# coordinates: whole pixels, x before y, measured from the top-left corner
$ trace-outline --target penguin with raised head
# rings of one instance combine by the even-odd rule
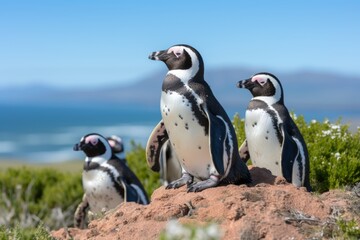
[[[255,166],[262,167],[269,169],[273,175],[282,176],[289,182],[298,187],[305,186],[309,192],[311,189],[309,179],[309,158],[306,144],[298,128],[293,120],[284,104],[284,95],[282,86],[277,77],[270,73],[263,72],[253,75],[251,78],[237,82],[237,87],[249,89],[253,97],[249,103],[245,116],[245,129],[246,139],[239,150],[242,160],[246,162],[250,157],[252,162]]]
[[[150,59],[163,61],[169,70],[163,81],[160,104],[162,119],[150,135],[146,149],[148,163],[153,170],[158,171],[160,167],[159,158],[162,146],[169,140],[182,167],[182,177],[170,183],[167,188],[177,188],[187,184],[188,192],[196,192],[222,184],[238,184],[251,182],[251,177],[248,168],[240,158],[238,151],[237,140],[233,126],[225,111],[213,94],[209,86],[204,79],[204,65],[202,57],[196,49],[187,45],[175,45],[166,50],[154,52],[149,56]]]
[[[84,192],[83,200],[79,205],[74,216],[74,223],[75,227],[85,227],[85,222],[87,211],[90,210],[93,214],[98,215],[114,208],[123,202],[135,202],[141,204],[148,204],[149,202],[147,195],[142,185],[136,176],[125,163],[116,156],[112,150],[110,145],[107,139],[99,134],[95,133],[90,133],[81,138],[80,142],[74,145],[74,151],[83,151],[86,156],[83,169],[82,180]]]

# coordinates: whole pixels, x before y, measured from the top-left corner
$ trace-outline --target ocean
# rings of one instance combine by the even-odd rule
[[[83,159],[83,153],[73,151],[74,144],[78,142],[83,135],[90,133],[98,133],[105,136],[116,135],[120,136],[124,142],[125,146],[125,150],[129,150],[131,140],[132,140],[145,146],[147,139],[153,128],[157,124],[160,119],[160,113],[158,109],[149,109],[144,107],[134,106],[130,107],[124,106],[100,105],[88,104],[71,106],[51,105],[38,105],[14,104],[8,105],[4,104],[0,105],[0,159],[12,159],[21,160],[29,162],[51,162],[64,161],[78,159]]]
[[[129,106],[121,105],[98,104],[91,102],[87,103],[75,105],[49,105],[44,104],[40,105],[28,104],[0,104],[0,160],[8,160],[15,159],[33,163],[54,162],[58,162],[85,158],[83,153],[73,151],[74,144],[78,142],[83,135],[94,132],[105,136],[116,135],[120,136],[123,140],[125,145],[125,151],[130,150],[131,142],[139,143],[145,146],[150,133],[161,118],[159,107],[149,108],[145,106],[135,105]],[[322,121],[326,118],[334,121],[341,116],[345,119],[354,119],[356,126],[359,126],[360,110],[346,112],[322,111],[308,111],[300,114],[304,115],[307,121],[314,119]],[[239,109],[228,111],[228,113],[231,118]]]

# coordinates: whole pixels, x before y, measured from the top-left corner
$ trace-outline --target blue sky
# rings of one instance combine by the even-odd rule
[[[353,75],[360,75],[360,1],[268,1],[264,0],[242,1],[114,1],[59,1],[6,1],[0,0],[0,88],[7,86],[27,85],[34,82],[63,87],[82,87],[87,88],[133,81],[143,76],[165,68],[163,64],[152,62],[147,57],[150,52],[167,48],[177,43],[185,43],[193,46],[199,50],[203,56],[206,67],[236,66],[253,67],[261,71],[296,71],[305,69],[331,71]]]

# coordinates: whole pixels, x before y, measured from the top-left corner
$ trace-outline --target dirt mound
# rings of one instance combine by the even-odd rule
[[[267,170],[254,167],[250,170],[254,183],[250,186],[239,186],[231,185],[218,187],[205,190],[199,193],[187,193],[185,187],[174,190],[167,190],[162,187],[156,190],[151,197],[151,204],[145,206],[132,203],[121,204],[118,208],[110,212],[102,218],[91,222],[88,229],[62,229],[52,232],[52,236],[58,239],[154,239],[158,239],[161,233],[166,227],[169,220],[176,219],[181,223],[197,225],[207,225],[210,221],[218,224],[222,232],[223,239],[294,239],[317,238],[330,238],[336,225],[336,220],[340,215],[342,219],[354,219],[360,224],[360,198],[352,192],[338,191],[332,191],[319,195],[306,192],[305,188],[296,188],[292,185],[286,183],[284,179],[272,176]]]

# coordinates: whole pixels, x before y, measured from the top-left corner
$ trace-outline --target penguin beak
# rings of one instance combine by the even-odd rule
[[[252,78],[248,79],[242,80],[237,83],[237,87],[240,88],[242,88],[251,89],[253,85],[251,79]]]
[[[160,51],[154,52],[149,55],[149,59],[154,60],[166,61],[168,58],[168,54],[166,50],[164,50]]]
[[[73,150],[76,151],[80,151],[81,150],[80,143],[79,145],[78,143],[74,145]]]

